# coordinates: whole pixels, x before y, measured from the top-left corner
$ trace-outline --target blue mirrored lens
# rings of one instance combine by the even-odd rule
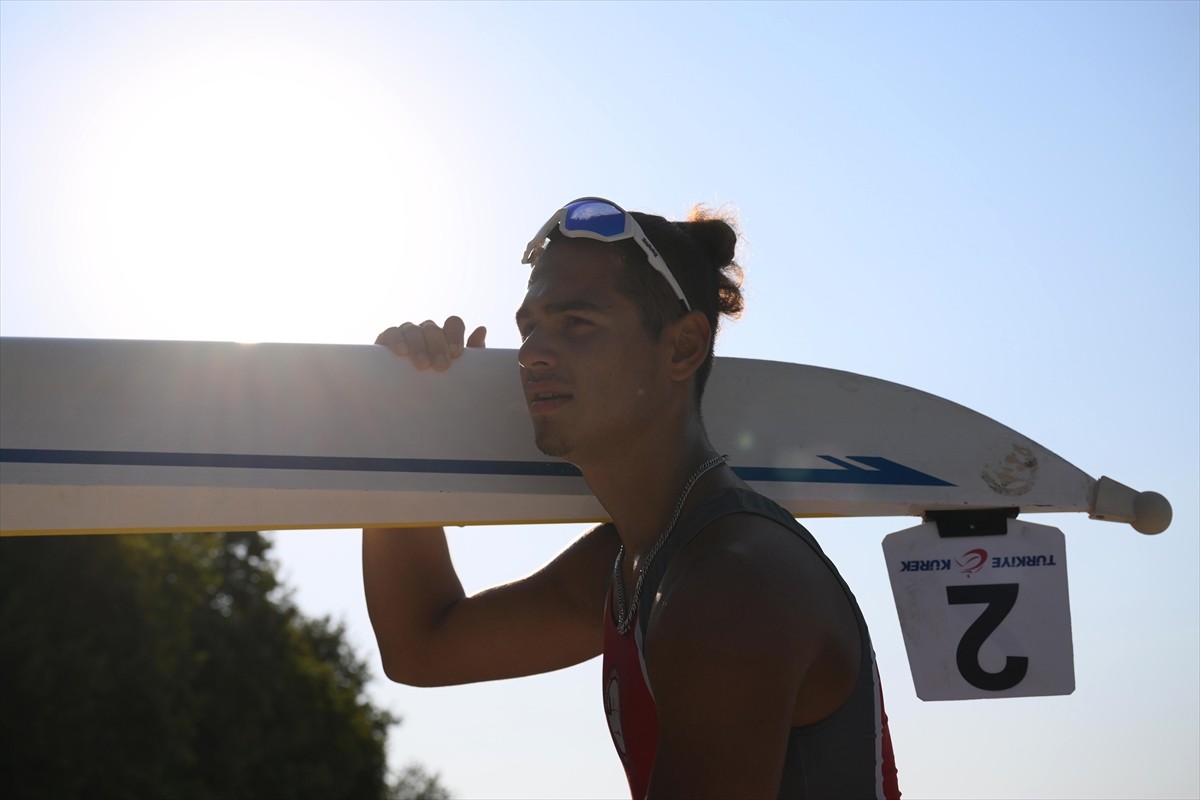
[[[565,232],[588,231],[604,237],[619,236],[625,232],[625,215],[621,210],[607,203],[590,201],[570,205],[562,225]]]

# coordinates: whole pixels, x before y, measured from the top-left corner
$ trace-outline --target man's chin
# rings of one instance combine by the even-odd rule
[[[539,437],[536,441],[536,445],[543,454],[553,457],[568,460],[570,449],[562,440],[549,437]]]
[[[571,445],[559,430],[555,430],[553,426],[547,425],[539,425],[535,424],[534,436],[536,447],[544,454],[551,457],[569,460],[569,454],[571,450]]]

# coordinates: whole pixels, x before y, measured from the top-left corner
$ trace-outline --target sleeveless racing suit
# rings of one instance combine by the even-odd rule
[[[632,626],[626,635],[619,634],[613,618],[611,585],[606,605],[603,665],[604,701],[613,741],[625,768],[634,800],[644,800],[657,748],[657,719],[652,690],[646,674],[642,649],[651,605],[672,557],[715,520],[730,514],[754,514],[773,520],[813,549],[835,575],[851,603],[859,630],[861,656],[856,684],[846,701],[831,715],[815,724],[791,728],[779,794],[780,798],[899,798],[899,793],[890,737],[875,661],[867,627],[853,595],[813,537],[789,513],[765,497],[746,489],[730,488],[708,498],[678,525],[646,573]]]

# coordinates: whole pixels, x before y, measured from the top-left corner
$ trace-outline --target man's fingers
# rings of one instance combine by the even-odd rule
[[[408,355],[408,348],[400,327],[394,326],[388,328],[379,334],[374,344],[387,346],[391,350],[398,356],[404,356]]]
[[[407,335],[410,347],[410,352],[415,357],[414,362],[418,368],[424,369],[432,365],[436,369],[440,370],[449,367],[450,357],[446,337],[441,327],[431,320],[426,320],[418,326],[413,326],[414,331]],[[420,350],[413,340],[420,342]]]
[[[475,348],[484,348],[487,330],[485,326],[480,326],[473,331],[467,341],[467,346]]]
[[[465,324],[460,317],[452,315],[446,319],[442,328],[447,346],[449,356],[455,358],[460,355],[463,349],[463,338],[465,331]]]
[[[463,353],[465,324],[459,316],[450,316],[441,327],[430,319],[417,325],[410,322],[386,329],[376,338],[376,344],[385,345],[398,356],[407,356],[418,369],[425,369],[431,366],[440,371],[448,368],[452,359]],[[487,329],[482,326],[473,331],[467,345],[474,347],[483,347]]]

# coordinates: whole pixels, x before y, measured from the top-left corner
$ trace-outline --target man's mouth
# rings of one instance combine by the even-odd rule
[[[572,397],[569,393],[550,391],[533,392],[529,397],[529,406],[530,412],[535,414],[548,412],[557,408],[569,401]]]

